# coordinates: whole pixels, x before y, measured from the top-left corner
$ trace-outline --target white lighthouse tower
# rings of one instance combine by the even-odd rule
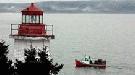
[[[18,59],[23,60],[24,58],[24,49],[30,48],[30,46],[35,47],[33,48],[38,48],[40,49],[44,47],[42,46],[48,46],[48,48],[50,48],[49,45],[50,47],[49,43],[50,45],[50,40],[55,38],[55,37],[53,33],[53,25],[49,25],[43,24],[43,11],[39,8],[37,6],[36,7],[34,3],[31,3],[31,5],[25,9],[24,9],[20,12],[22,12],[22,23],[20,24],[11,24],[11,32],[10,37],[14,39],[14,57]]]

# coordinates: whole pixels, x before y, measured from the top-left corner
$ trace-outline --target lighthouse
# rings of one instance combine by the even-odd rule
[[[14,39],[14,57],[20,60],[24,60],[24,49],[30,48],[31,46],[38,49],[42,49],[45,46],[49,48],[50,48],[50,41],[51,39],[55,39],[55,35],[53,33],[53,25],[47,25],[43,23],[43,17],[44,13],[42,9],[38,8],[34,3],[31,3],[31,5],[21,11],[22,13],[22,22],[19,24],[11,24],[11,32],[10,37]]]

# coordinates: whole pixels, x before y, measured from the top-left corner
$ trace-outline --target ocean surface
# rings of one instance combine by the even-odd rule
[[[63,63],[64,65],[63,69],[60,71],[58,75],[134,75],[135,73],[135,14],[45,14],[44,17],[44,23],[50,25],[54,24],[54,33],[56,38],[53,40],[51,40],[50,47],[51,56],[53,57],[54,61],[54,62]],[[9,48],[10,52],[9,57],[13,58],[13,50],[14,40],[10,38],[9,39],[10,29],[10,25],[13,24],[17,24],[21,23],[21,14],[19,13],[0,13],[0,40],[5,40],[6,44],[10,45]],[[94,58],[92,59],[99,58],[106,59],[107,63],[107,68],[105,69],[85,68],[76,68],[75,65],[75,59],[80,59],[84,57],[84,55],[89,55]]]

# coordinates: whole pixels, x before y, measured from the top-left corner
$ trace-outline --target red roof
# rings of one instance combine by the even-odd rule
[[[30,3],[32,4],[28,7],[22,10],[23,11],[43,11],[41,9],[34,5],[36,4],[32,3]]]
[[[37,6],[36,7],[34,3],[30,3],[32,4],[28,7],[22,10],[22,14],[27,15],[42,15],[43,13],[43,11],[39,8]]]

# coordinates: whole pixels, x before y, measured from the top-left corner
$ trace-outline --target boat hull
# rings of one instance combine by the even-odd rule
[[[94,63],[92,64],[88,64],[84,63],[79,60],[75,59],[76,68],[77,67],[88,67],[101,68],[106,68],[106,64],[94,64]]]

